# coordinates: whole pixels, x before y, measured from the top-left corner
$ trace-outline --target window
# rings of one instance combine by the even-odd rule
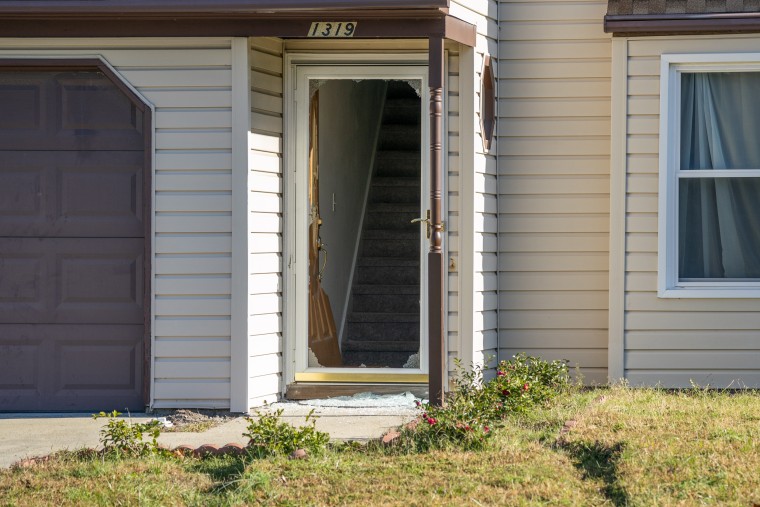
[[[667,54],[663,59],[661,98],[659,296],[664,297],[760,297],[760,61],[738,61],[742,56],[720,55],[724,62],[708,62],[705,55],[676,56]]]

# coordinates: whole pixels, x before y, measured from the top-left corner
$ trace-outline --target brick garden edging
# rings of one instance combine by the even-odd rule
[[[223,446],[219,446],[212,444],[204,444],[196,448],[186,444],[178,446],[171,450],[176,454],[180,454],[184,456],[189,455],[199,458],[210,456],[235,455],[238,456],[246,454],[246,447],[240,444],[234,443],[229,443]]]

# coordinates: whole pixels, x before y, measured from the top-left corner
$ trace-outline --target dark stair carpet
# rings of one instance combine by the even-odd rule
[[[422,229],[419,224],[411,224],[411,220],[420,216],[420,172],[421,168],[420,137],[420,100],[412,88],[404,82],[390,81],[388,87],[375,160],[375,173],[372,178],[362,233],[361,247],[350,297],[350,305],[342,347],[343,358],[345,366],[389,367],[402,368],[411,355],[419,351],[420,301],[420,251],[419,236]]]

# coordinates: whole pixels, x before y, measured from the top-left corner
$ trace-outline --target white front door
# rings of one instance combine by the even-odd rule
[[[429,192],[426,177],[428,142],[426,115],[427,97],[427,67],[418,65],[309,64],[293,65],[291,76],[294,90],[291,114],[289,155],[287,232],[289,251],[287,332],[291,354],[294,382],[376,382],[427,383],[426,260],[427,242],[425,227],[411,221],[426,214]]]

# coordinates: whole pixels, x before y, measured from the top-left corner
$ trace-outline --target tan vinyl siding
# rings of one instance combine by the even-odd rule
[[[153,334],[152,393],[154,408],[184,407],[227,408],[230,402],[231,154],[231,61],[230,40],[217,39],[91,39],[5,40],[0,43],[0,53],[4,56],[46,56],[101,55],[120,75],[155,107],[154,222]]]
[[[607,1],[545,0],[519,1],[502,0],[499,5],[500,41],[498,148],[499,290],[499,349],[502,360],[522,351],[550,359],[569,359],[572,366],[579,365],[587,383],[607,382],[609,210],[611,38],[601,29]]]
[[[749,35],[712,36],[631,39],[627,43],[627,74],[628,92],[626,142],[627,211],[626,215],[625,374],[631,384],[658,384],[668,387],[689,387],[691,382],[718,387],[760,387],[760,319],[757,312],[757,301],[752,299],[669,299],[657,297],[657,238],[659,154],[660,58],[663,53],[719,53],[760,51],[760,37]]]
[[[472,246],[472,271],[460,272],[459,276],[472,278],[472,297],[471,305],[467,305],[473,316],[467,319],[467,329],[462,329],[459,342],[467,351],[462,350],[459,357],[477,364],[482,364],[492,357],[497,357],[498,341],[497,337],[498,319],[497,262],[498,209],[496,152],[498,143],[493,143],[489,153],[484,152],[480,129],[480,85],[484,54],[490,54],[495,75],[501,72],[498,50],[498,2],[494,0],[452,0],[450,14],[477,26],[476,46],[470,68],[463,68],[460,73],[460,80],[468,79],[473,81],[465,88],[474,91],[473,96],[462,96],[461,100],[474,100],[474,118],[461,119],[462,124],[475,127],[468,132],[463,129],[461,135],[474,136],[465,143],[460,140],[460,144],[468,146],[472,153],[460,152],[461,157],[472,157],[472,161],[461,162],[464,167],[473,172],[470,195],[462,195],[459,199],[473,199],[472,216],[466,216],[467,221],[472,221],[462,232],[473,235],[465,243]],[[466,110],[473,111],[472,104]]]
[[[251,38],[251,124],[249,165],[250,169],[249,184],[250,191],[249,206],[251,217],[249,224],[249,263],[250,269],[249,294],[249,407],[276,400],[282,388],[282,262],[283,242],[282,238],[283,196],[282,183],[283,81],[283,47],[281,39]]]

